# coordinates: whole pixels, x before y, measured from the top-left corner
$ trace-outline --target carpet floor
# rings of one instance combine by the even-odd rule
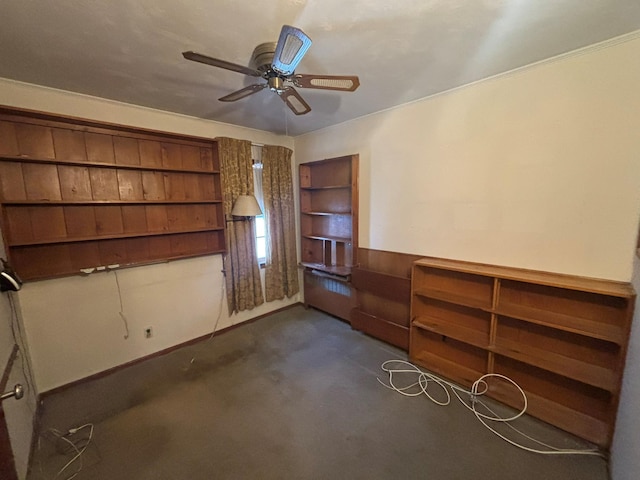
[[[457,401],[443,408],[423,397],[407,398],[381,385],[377,379],[387,380],[380,366],[385,360],[406,359],[406,353],[353,330],[345,323],[312,309],[296,306],[198,343],[148,360],[45,397],[41,412],[41,429],[28,480],[67,479],[81,467],[76,479],[108,480],[215,479],[455,479],[534,480],[546,479],[607,480],[607,462],[600,457],[574,456],[544,456],[519,450],[488,431]],[[516,421],[519,428],[561,448],[584,448],[588,445],[546,424],[526,416]],[[75,454],[72,446],[54,434],[92,422],[94,435],[81,458],[56,475]],[[88,426],[69,438],[82,449],[89,431]]]

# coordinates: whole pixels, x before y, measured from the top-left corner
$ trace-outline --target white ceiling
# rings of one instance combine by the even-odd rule
[[[640,0],[269,0],[54,0],[0,1],[0,77],[72,91],[173,112],[295,136],[447,90],[640,29]],[[298,67],[298,73],[359,75],[362,86],[352,93],[299,89],[313,112],[296,118],[276,95],[266,90],[234,103],[220,103],[216,99],[257,80],[237,73],[184,60],[180,52],[190,50],[248,66],[253,49],[259,43],[277,40],[282,24],[298,26],[315,42]]]

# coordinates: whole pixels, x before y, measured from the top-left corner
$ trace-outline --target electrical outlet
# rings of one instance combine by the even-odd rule
[[[153,334],[152,327],[146,327],[144,331],[145,338],[151,338]]]

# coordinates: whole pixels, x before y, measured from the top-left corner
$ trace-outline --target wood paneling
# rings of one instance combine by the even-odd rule
[[[55,159],[55,152],[51,130],[50,128],[43,126],[19,123],[15,123],[15,129],[17,141],[19,149],[19,155],[27,157],[50,159]]]
[[[113,143],[111,135],[107,135],[87,132],[84,134],[87,154],[87,161],[94,163],[115,163],[115,156]]]
[[[0,162],[0,187],[2,190],[0,193],[2,196],[1,200],[18,201],[27,199],[24,179],[22,171],[22,164],[15,162]]]
[[[404,349],[409,350],[409,335],[411,288],[410,280],[411,268],[414,261],[422,257],[415,255],[368,249],[360,249],[358,253],[360,265],[352,271],[352,281],[356,291],[357,305],[351,314],[353,328],[364,332],[374,337]]]
[[[17,112],[0,107],[0,191],[4,236],[10,262],[24,280],[79,274],[80,270],[115,264],[130,265],[223,252],[225,248],[219,163],[215,143],[206,140],[108,125],[31,112]]]
[[[87,155],[85,143],[84,132],[76,131],[66,129],[54,128],[52,130],[55,153],[55,158],[59,160],[82,161],[82,162],[87,160]]]
[[[61,193],[57,169],[56,165],[32,164],[23,164],[22,169],[24,180],[25,188],[28,200],[39,201],[50,201],[61,200]]]
[[[61,191],[61,196],[63,200],[92,200],[92,191],[88,167],[82,167],[59,165],[58,169]]]
[[[114,136],[113,139],[113,144],[116,164],[129,165],[140,165],[140,159],[137,140],[133,138]]]

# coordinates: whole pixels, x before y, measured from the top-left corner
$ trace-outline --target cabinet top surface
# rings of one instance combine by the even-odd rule
[[[495,277],[503,279],[527,282],[556,287],[565,288],[621,297],[632,297],[636,295],[632,286],[628,283],[563,274],[492,265],[432,257],[425,257],[414,262],[415,266],[438,268],[466,273]]]

